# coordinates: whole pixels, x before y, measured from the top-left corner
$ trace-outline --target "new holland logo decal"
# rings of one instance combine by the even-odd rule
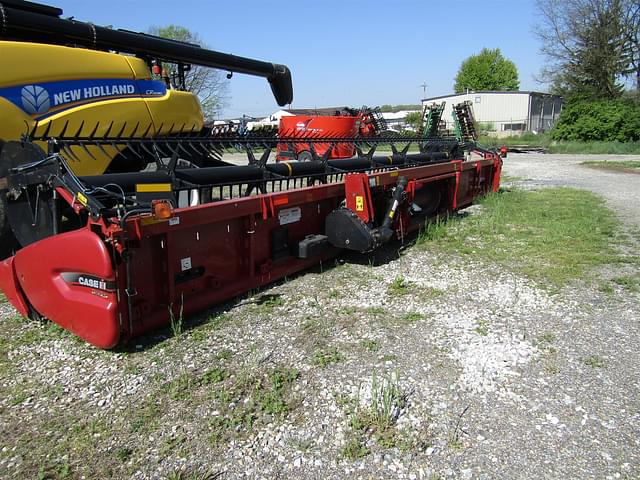
[[[25,112],[32,114],[40,114],[45,113],[49,110],[51,105],[49,93],[42,87],[35,85],[29,85],[22,88],[21,93],[21,99]]]

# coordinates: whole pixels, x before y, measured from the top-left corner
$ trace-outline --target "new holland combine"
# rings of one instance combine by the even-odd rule
[[[195,96],[184,90],[184,76],[191,64],[266,77],[279,106],[291,103],[293,91],[288,67],[211,51],[197,46],[63,18],[57,8],[16,0],[0,0],[0,56],[4,64],[0,76],[0,189],[2,238],[5,258],[0,264],[0,288],[20,313],[33,318],[46,317],[100,348],[111,348],[128,339],[164,325],[180,311],[187,315],[335,256],[345,249],[366,253],[421,228],[429,219],[467,207],[476,196],[499,188],[501,161],[497,153],[479,148],[471,138],[379,136],[344,138],[329,134],[286,138],[272,134],[203,131],[202,113]],[[309,161],[273,162],[270,155],[282,144],[355,144],[357,157],[331,160],[329,148]],[[223,159],[229,148],[246,152],[247,164],[238,166]],[[172,63],[174,74],[169,80],[155,75],[160,64]],[[390,145],[391,154],[375,154],[379,145]]]

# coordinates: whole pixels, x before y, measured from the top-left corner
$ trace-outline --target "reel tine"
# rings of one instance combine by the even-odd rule
[[[95,145],[102,151],[105,156],[105,157],[110,158],[110,156],[106,150],[104,148],[102,143],[100,142],[95,142]]]
[[[165,149],[168,145],[167,146],[165,142],[160,143],[158,142],[154,142],[154,147],[158,152],[160,154],[164,157],[170,157],[171,155],[172,154],[167,155],[167,152],[162,148],[165,147]],[[169,148],[172,152],[173,154],[173,152],[169,146]]]
[[[103,138],[107,139],[108,138],[114,123],[114,121],[112,120],[107,130],[103,136]]]
[[[177,141],[177,149],[183,151],[185,155],[190,155],[190,154],[183,146],[181,141]]]
[[[79,142],[78,144],[92,159],[97,161],[97,159],[89,150],[86,146],[84,142]]]
[[[138,153],[134,147],[133,143],[129,141],[128,140],[125,144],[128,150],[130,151],[136,156],[140,159],[143,159],[143,156]]]
[[[147,128],[143,134],[142,137],[145,138],[148,136],[150,130],[151,130],[152,125],[153,124],[149,123]]]
[[[37,120],[35,120],[33,126],[33,127],[30,132],[29,129],[29,127],[27,122],[25,120],[25,123],[27,127],[27,134],[30,138],[34,139],[36,135],[35,135],[39,125],[39,121]]]
[[[65,134],[69,124],[69,120],[67,120],[64,125],[62,130],[58,135],[58,137],[63,138]]]
[[[84,126],[85,121],[83,120],[82,120],[78,129],[75,135],[73,135],[74,140],[78,141],[77,140],[80,136],[80,134]]]
[[[99,127],[99,122],[100,121],[96,122],[94,129],[91,131],[88,137],[92,141]]]
[[[142,142],[138,145],[151,157],[156,157],[156,153],[148,148],[147,146],[147,142]]]
[[[63,146],[61,148],[62,151],[66,152],[69,157],[70,157],[75,161],[79,162],[81,161],[79,157],[73,151],[71,147],[66,145],[67,144],[63,144]]]
[[[125,130],[127,123],[128,122],[124,121],[121,130],[119,132],[116,136],[116,140],[117,138],[119,140],[122,136]]]

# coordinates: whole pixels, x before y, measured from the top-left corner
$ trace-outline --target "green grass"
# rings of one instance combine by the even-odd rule
[[[622,276],[620,277],[612,278],[612,282],[622,287],[626,290],[630,292],[640,292],[640,276]]]
[[[231,439],[244,436],[252,432],[255,424],[269,422],[276,418],[284,417],[295,405],[291,392],[292,386],[300,375],[297,369],[282,367],[276,367],[262,373],[258,372],[252,372],[240,373],[232,377],[224,378],[224,384],[219,382],[212,386],[210,394],[217,403],[219,407],[220,414],[209,420],[209,441],[214,447]]]
[[[344,402],[349,418],[350,430],[345,447],[342,450],[342,456],[353,461],[368,454],[370,450],[367,446],[368,440],[371,439],[382,448],[391,448],[402,445],[407,448],[411,443],[407,437],[400,435],[395,426],[402,411],[407,405],[408,394],[401,389],[399,382],[399,376],[398,372],[381,377],[373,370],[371,382],[371,397],[369,403],[365,405],[360,405],[357,400]]]
[[[395,296],[400,295],[405,295],[411,293],[413,286],[412,282],[405,280],[403,276],[400,275],[395,277],[391,284],[389,285],[388,290],[389,295]]]
[[[553,141],[548,133],[539,134],[527,133],[521,134],[523,135],[501,138],[485,136],[481,136],[478,141],[482,146],[492,147],[524,145],[543,148],[550,153],[569,154],[640,154],[640,142],[605,142]]]
[[[403,316],[403,320],[408,323],[414,323],[424,318],[424,315],[418,312],[408,312]]]
[[[571,142],[555,142],[550,145],[548,149],[549,153],[570,154],[630,154],[640,154],[640,142],[582,142],[575,141]]]
[[[502,266],[527,276],[540,284],[558,288],[573,279],[582,278],[596,266],[621,261],[614,249],[618,222],[611,211],[606,208],[601,198],[587,191],[568,188],[551,188],[538,191],[524,191],[516,190],[489,195],[481,201],[484,210],[478,214],[446,222],[438,222],[428,225],[419,237],[417,243],[424,249],[440,249],[447,252]]]
[[[362,339],[360,343],[361,347],[370,352],[375,352],[379,351],[380,347],[379,343],[375,340],[367,339]]]
[[[481,336],[487,336],[489,333],[489,322],[486,320],[481,320],[483,319],[479,320],[478,320],[476,329],[475,330],[476,333]]]
[[[596,355],[581,358],[580,359],[584,364],[593,368],[603,368],[605,365],[605,361],[603,358]]]
[[[329,347],[327,348],[319,348],[314,351],[312,360],[314,364],[320,366],[321,368],[325,368],[331,364],[340,362],[344,359],[343,355],[334,347]]]
[[[637,170],[640,174],[640,161],[624,160],[626,161],[588,161],[582,162],[582,164],[593,168],[609,169],[614,170],[628,171],[630,170],[632,171]]]

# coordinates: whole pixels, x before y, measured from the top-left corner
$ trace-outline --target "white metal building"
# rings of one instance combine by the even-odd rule
[[[490,130],[508,133],[520,133],[526,131],[540,132],[550,130],[555,124],[562,108],[562,97],[545,93],[528,91],[471,91],[466,93],[427,98],[422,100],[423,106],[438,104],[446,102],[443,118],[447,129],[453,129],[452,106],[467,101],[472,103],[475,119]]]

